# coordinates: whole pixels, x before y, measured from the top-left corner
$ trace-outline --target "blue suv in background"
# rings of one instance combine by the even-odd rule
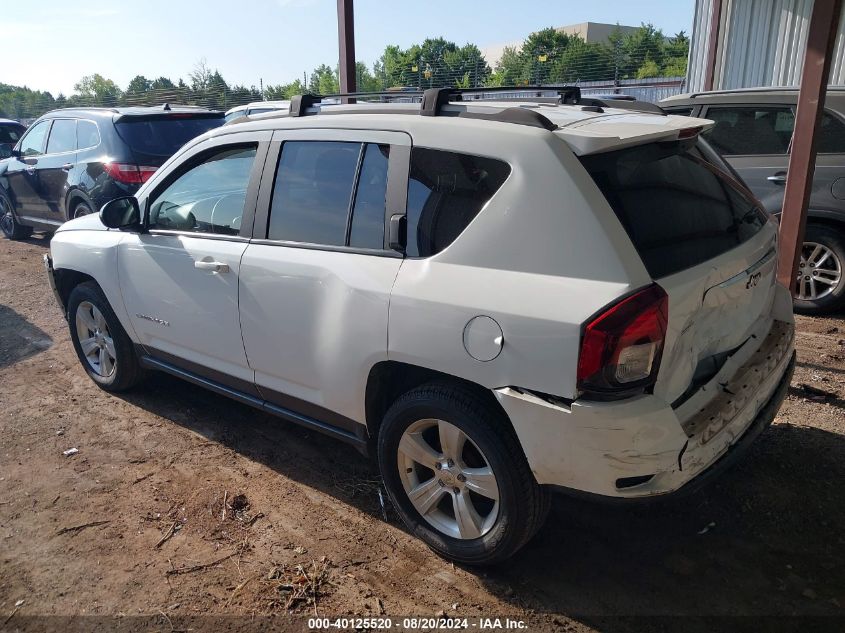
[[[8,158],[0,162],[0,230],[9,240],[26,238],[35,230],[53,231],[65,221],[94,212],[111,199],[132,194],[172,155],[189,140],[224,123],[224,113],[200,108],[166,105],[155,107],[62,109],[50,112],[35,121],[17,141]]]

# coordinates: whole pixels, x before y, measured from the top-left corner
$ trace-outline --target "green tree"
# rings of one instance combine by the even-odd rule
[[[297,95],[304,94],[308,92],[301,80],[297,79],[292,82],[285,84],[275,86],[269,85],[265,88],[264,98],[268,100],[289,100],[292,96]]]
[[[98,74],[85,76],[74,86],[76,101],[82,104],[101,106],[113,106],[117,105],[122,95],[120,88],[111,80],[105,78]]]
[[[153,82],[142,75],[136,75],[129,83],[126,90],[126,94],[142,94],[150,90]]]
[[[163,77],[159,77],[151,82],[151,88],[154,90],[171,90],[176,88],[176,86],[169,78]]]
[[[339,93],[339,81],[337,71],[327,65],[322,64],[313,71],[309,79],[308,90],[313,94],[320,94],[322,95]]]
[[[614,73],[614,64],[612,50],[609,46],[598,43],[586,43],[581,38],[571,38],[566,48],[553,64],[549,76],[549,82],[554,83],[572,83],[580,81],[592,81],[612,78]]]

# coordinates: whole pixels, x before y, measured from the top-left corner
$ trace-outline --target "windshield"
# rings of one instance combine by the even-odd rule
[[[765,225],[767,217],[751,194],[730,176],[706,160],[698,148],[677,142],[673,143],[654,143],[618,151],[581,157],[582,162],[618,217],[652,277],[659,278],[693,267],[730,250],[747,241]]]
[[[137,120],[130,119],[119,121],[115,126],[118,133],[134,152],[150,155],[154,155],[166,157],[170,156],[191,139],[221,125],[224,121],[222,116],[212,118],[192,116],[188,118],[179,115],[168,117],[159,117]]]

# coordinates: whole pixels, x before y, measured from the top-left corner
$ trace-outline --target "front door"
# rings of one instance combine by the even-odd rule
[[[353,432],[365,419],[363,397],[370,367],[387,358],[388,307],[391,289],[402,262],[400,254],[389,249],[385,233],[386,217],[405,213],[410,136],[395,132],[327,130],[276,131],[256,212],[255,237],[245,251],[241,268],[240,314],[244,344],[260,393],[271,403]]]
[[[241,229],[245,219],[250,231],[258,180],[267,144],[259,144],[253,135],[238,144],[236,135],[214,139],[214,146],[206,148],[155,180],[160,183],[139,201],[148,216],[149,233],[129,234],[121,244],[118,262],[125,306],[136,334],[146,353],[156,359],[245,392],[254,392],[253,373],[248,365],[241,337],[238,309],[238,290],[242,256],[248,242]]]
[[[52,120],[43,120],[29,128],[17,147],[20,153],[17,157],[9,159],[6,175],[15,213],[21,220],[40,220],[40,199],[36,169],[39,160],[44,154],[49,131]]]

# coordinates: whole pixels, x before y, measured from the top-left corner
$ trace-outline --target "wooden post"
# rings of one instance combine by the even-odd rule
[[[704,87],[704,91],[710,91],[714,89],[714,82],[720,32],[721,24],[722,0],[712,0],[712,12],[708,37],[708,47],[707,51]]]
[[[339,71],[340,93],[347,93],[356,92],[356,67],[354,37],[354,23],[353,0],[337,0],[339,51]],[[354,99],[343,98],[344,103],[354,102]]]
[[[805,231],[808,204],[812,188],[816,157],[816,133],[822,116],[832,58],[842,6],[842,0],[814,0],[801,79],[800,87],[779,231],[778,281],[795,293],[796,277]]]

